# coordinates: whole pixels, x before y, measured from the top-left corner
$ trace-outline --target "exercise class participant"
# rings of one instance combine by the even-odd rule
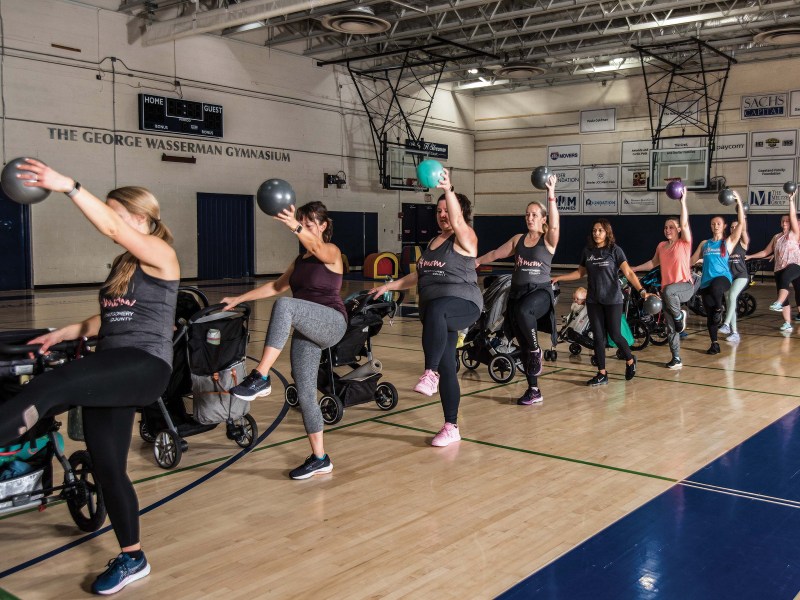
[[[623,251],[616,243],[611,223],[606,218],[598,218],[594,222],[580,261],[578,269],[570,273],[552,278],[553,282],[573,281],[586,276],[588,291],[586,303],[594,344],[594,353],[598,369],[597,374],[586,383],[590,386],[608,385],[605,351],[607,335],[614,341],[626,361],[625,379],[630,380],[635,376],[637,363],[621,331],[624,297],[618,275],[620,269],[630,283],[644,299],[648,295],[631,268]]]
[[[730,224],[731,235],[739,231],[740,235],[739,241],[730,252],[729,259],[729,266],[733,280],[730,288],[726,295],[726,303],[727,307],[725,319],[718,331],[720,334],[727,335],[726,341],[735,343],[740,341],[740,335],[737,328],[737,299],[741,292],[748,287],[750,280],[746,262],[746,252],[749,246],[749,238],[746,219],[735,221]]]
[[[661,267],[661,293],[663,301],[665,321],[672,358],[665,366],[671,369],[682,369],[682,362],[680,356],[680,334],[686,327],[687,312],[681,309],[681,304],[689,301],[694,293],[690,264],[692,236],[689,224],[685,186],[680,197],[681,210],[679,218],[669,217],[664,224],[664,234],[667,239],[658,245],[654,256],[651,260],[632,268],[633,271],[649,270],[657,266]]]
[[[555,192],[557,177],[550,174],[545,184],[550,212],[539,202],[530,202],[526,208],[525,221],[528,233],[515,235],[500,247],[478,258],[476,262],[477,266],[499,260],[514,255],[514,269],[506,313],[505,325],[511,336],[516,338],[523,353],[528,388],[516,402],[520,405],[530,405],[544,401],[538,382],[543,367],[542,354],[537,332],[540,320],[549,321],[550,333],[556,332],[555,319],[555,299],[551,282],[551,263],[560,237],[560,221]]]
[[[248,401],[271,393],[269,372],[285,345],[293,328],[290,360],[305,428],[312,451],[303,464],[290,472],[291,479],[306,479],[316,474],[330,473],[334,466],[323,448],[323,417],[317,401],[317,378],[322,350],[338,343],[346,332],[347,314],[340,295],[343,275],[343,260],[339,248],[330,242],[333,231],[333,223],[324,204],[318,201],[306,204],[295,210],[292,205],[273,218],[285,225],[298,237],[304,249],[277,280],[267,283],[239,296],[222,298],[227,310],[243,302],[267,298],[280,294],[290,289],[293,297],[279,297],[273,306],[263,353],[260,362],[242,382],[230,390],[231,394]]]
[[[729,257],[739,242],[742,229],[738,228],[728,238],[724,238],[725,222],[721,216],[716,216],[711,219],[712,238],[700,243],[689,261],[694,265],[702,257],[702,275],[699,289],[706,312],[708,330],[711,344],[706,353],[712,355],[720,353],[718,341],[718,328],[722,320],[723,304],[723,299],[730,290],[733,278],[729,264]],[[736,202],[739,222],[744,222],[745,217],[741,200],[737,192],[733,192]],[[735,310],[735,297],[732,303]]]
[[[71,406],[82,406],[84,436],[96,479],[102,490],[109,517],[122,552],[108,563],[108,569],[96,578],[91,588],[95,594],[113,594],[129,584],[148,575],[151,568],[140,546],[138,498],[126,471],[127,460],[136,409],[154,403],[165,390],[170,377],[173,352],[172,341],[180,268],[169,231],[160,219],[159,203],[150,192],[141,187],[124,187],[109,191],[105,204],[75,181],[32,159],[27,159],[20,176],[28,185],[66,193],[96,229],[127,250],[114,260],[111,271],[99,294],[100,314],[33,339],[28,343],[41,345],[41,352],[62,341],[98,336],[96,352],[35,377],[15,398],[0,406],[0,444],[21,435],[41,418],[59,413]]]
[[[798,291],[800,287],[800,249],[798,245],[800,238],[800,229],[796,215],[795,192],[789,196],[789,205],[788,214],[781,218],[781,232],[775,235],[763,251],[747,256],[747,259],[764,258],[774,253],[774,277],[778,293],[777,300],[769,306],[769,310],[783,313],[784,323],[780,326],[781,331],[788,332],[792,330],[789,294],[790,285],[794,287],[797,307],[800,312],[800,303],[798,299]]]
[[[422,322],[422,341],[425,359],[425,370],[414,390],[430,397],[439,390],[445,422],[430,444],[441,448],[461,439],[457,421],[460,398],[460,390],[456,370],[456,345],[459,330],[469,327],[479,318],[483,303],[482,296],[478,287],[475,260],[477,253],[477,237],[471,226],[471,203],[465,195],[455,193],[449,177],[449,172],[445,169],[437,187],[444,190],[437,203],[437,223],[442,232],[430,242],[417,263],[417,272],[373,289],[373,294],[377,296],[388,291],[409,289],[417,285],[420,318]]]

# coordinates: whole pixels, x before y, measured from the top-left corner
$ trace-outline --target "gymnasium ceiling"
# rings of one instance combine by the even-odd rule
[[[697,38],[743,63],[800,56],[800,0],[447,0],[370,0],[354,1],[308,0],[121,0],[118,11],[141,20],[144,44],[153,45],[192,35],[212,34],[298,54],[321,62],[340,61],[359,71],[390,69],[394,74],[405,63],[404,74],[431,81],[441,76],[440,83],[472,87],[478,92],[495,92],[604,80],[641,75],[640,54],[633,46],[679,45]],[[442,58],[448,59],[441,71]]]

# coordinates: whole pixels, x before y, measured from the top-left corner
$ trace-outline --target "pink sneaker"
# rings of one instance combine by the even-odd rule
[[[438,392],[439,375],[431,370],[426,370],[420,378],[418,383],[413,390],[427,396],[431,396]]]
[[[444,447],[454,442],[460,441],[461,439],[460,433],[457,425],[447,422],[444,425],[431,442],[431,445],[437,447]]]

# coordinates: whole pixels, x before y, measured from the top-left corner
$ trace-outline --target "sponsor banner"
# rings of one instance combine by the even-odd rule
[[[789,117],[800,117],[800,90],[795,90],[790,93],[790,104]]]
[[[772,94],[766,94],[742,96],[741,103],[741,119],[765,118],[786,116],[787,105],[787,93],[774,93]]]
[[[618,193],[607,191],[595,191],[593,192],[583,192],[583,214],[618,214]]]
[[[405,139],[405,147],[407,150],[424,152],[429,157],[447,159],[448,157],[448,145],[434,142],[430,142],[423,140]]]
[[[658,214],[658,193],[654,191],[650,192],[636,192],[624,191],[622,194],[622,201],[620,207],[620,214],[634,213],[643,214]]]
[[[616,130],[616,108],[610,108],[608,109],[588,110],[580,112],[580,133],[612,132]]]
[[[782,186],[751,186],[748,194],[751,212],[763,212],[772,211],[785,212],[788,208],[789,196],[783,191]]]
[[[617,189],[619,186],[618,166],[607,166],[605,167],[587,167],[583,169],[583,189],[587,190],[594,189]]]
[[[707,138],[695,137],[687,137],[685,138],[682,137],[678,138],[665,138],[660,141],[660,149],[672,149],[695,148],[704,147],[707,143]]]
[[[793,156],[796,154],[797,142],[797,130],[784,130],[780,131],[764,131],[751,133],[751,157],[774,156]]]
[[[649,175],[649,170],[648,165],[626,165],[621,167],[621,188],[626,189],[647,188],[647,182]]]
[[[579,192],[573,193],[558,193],[556,197],[558,209],[560,214],[580,214]]]
[[[747,133],[736,134],[720,135],[716,138],[713,160],[719,160],[740,159],[747,158],[748,154],[748,137]]]
[[[581,155],[581,146],[579,145],[570,145],[548,146],[548,158],[547,165],[556,167],[561,166],[576,166],[580,165]]]
[[[641,163],[649,161],[649,152],[652,147],[652,142],[649,140],[640,140],[636,141],[626,141],[622,142],[621,158],[620,162],[624,164]]]
[[[558,179],[558,183],[556,185],[556,190],[572,191],[580,189],[580,169],[557,169],[551,169]]]
[[[752,186],[781,186],[787,181],[794,181],[795,161],[792,157],[785,159],[772,159],[750,160],[749,183]]]

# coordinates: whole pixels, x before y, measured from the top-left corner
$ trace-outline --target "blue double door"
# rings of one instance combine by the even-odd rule
[[[0,258],[0,291],[30,289],[32,285],[31,247],[30,228],[30,207],[12,202],[7,196],[0,191]]]
[[[198,258],[198,279],[219,279],[232,278],[237,279],[253,276],[255,272],[254,247],[254,198],[250,195],[197,193],[197,236]]]

